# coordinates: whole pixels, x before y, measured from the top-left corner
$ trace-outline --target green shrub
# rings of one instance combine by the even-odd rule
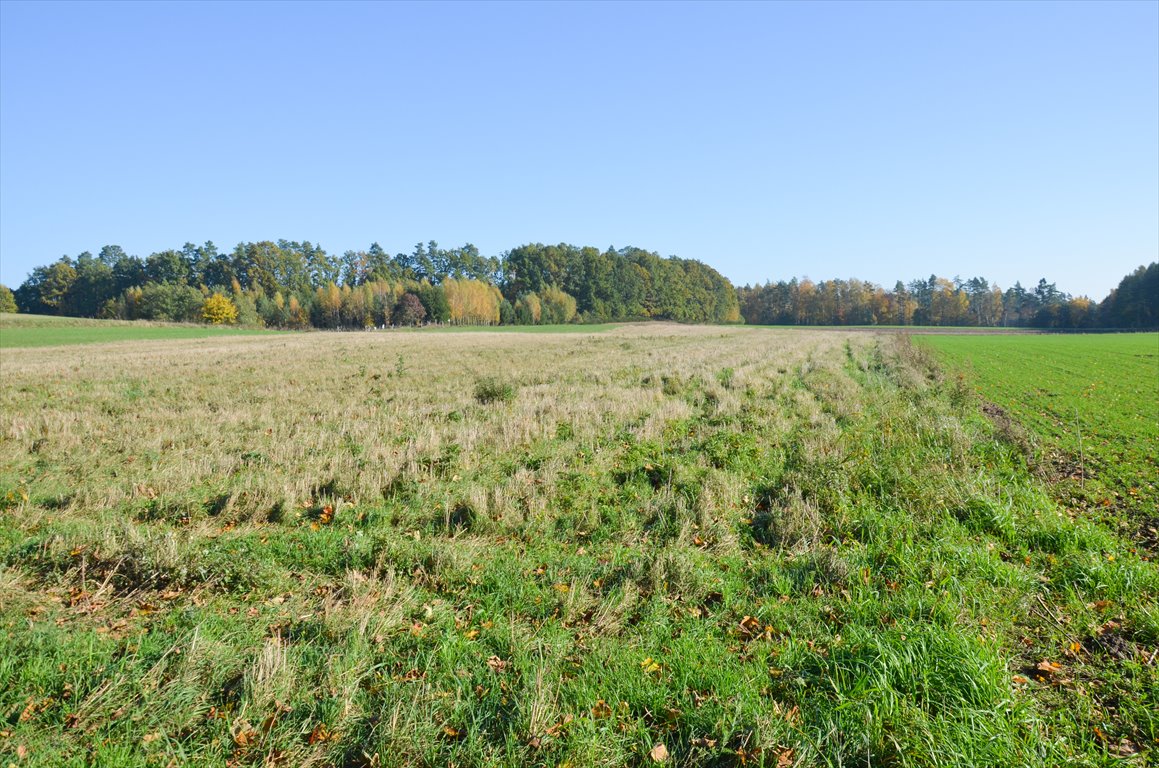
[[[495,402],[512,402],[516,396],[516,387],[510,382],[494,377],[485,377],[477,379],[475,387],[475,398],[479,403],[488,404]]]

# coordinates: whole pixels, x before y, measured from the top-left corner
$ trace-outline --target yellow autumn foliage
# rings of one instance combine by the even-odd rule
[[[229,298],[220,293],[213,293],[204,300],[201,313],[203,321],[210,324],[235,324],[238,319],[238,309]]]
[[[499,323],[502,297],[499,291],[495,286],[482,281],[470,279],[447,279],[442,284],[450,311],[450,323],[460,325],[495,325]]]

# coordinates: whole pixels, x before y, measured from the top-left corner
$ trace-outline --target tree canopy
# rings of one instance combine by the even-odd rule
[[[892,290],[857,279],[835,279],[815,283],[807,278],[738,288],[741,313],[746,323],[776,325],[907,325],[1052,328],[1056,329],[1133,328],[1159,327],[1159,263],[1132,272],[1101,304],[1083,296],[1071,296],[1043,278],[1030,291],[1017,282],[1005,291],[983,277],[948,279],[934,275],[905,283],[897,280]]]
[[[441,323],[479,325],[580,323],[653,319],[692,323],[737,323],[781,325],[885,325],[1026,326],[1048,328],[1151,328],[1159,326],[1159,263],[1139,267],[1100,303],[1066,294],[1044,278],[1029,290],[1018,283],[1004,290],[982,277],[948,279],[936,275],[895,284],[891,290],[859,279],[812,281],[807,278],[736,288],[714,268],[695,260],[667,257],[636,247],[614,248],[534,243],[521,245],[496,256],[485,256],[472,244],[445,250],[433,240],[391,257],[377,242],[362,250],[332,255],[316,243],[283,240],[240,243],[226,253],[211,242],[155,252],[142,259],[113,244],[36,268],[11,296],[20,312],[91,317],[239,323],[287,328],[354,328]]]
[[[25,312],[93,317],[219,322],[226,298],[237,311],[236,322],[281,327],[358,328],[396,324],[439,323],[490,325],[505,323],[559,323],[651,319],[712,323],[741,321],[735,288],[725,277],[702,263],[634,248],[600,250],[570,245],[526,244],[497,256],[483,256],[473,244],[445,250],[434,241],[416,244],[412,252],[389,256],[377,242],[365,250],[333,255],[313,243],[280,240],[240,243],[230,252],[221,252],[212,242],[159,251],[144,258],[128,254],[118,246],[105,246],[96,257],[87,252],[36,269],[15,293],[16,304]]]

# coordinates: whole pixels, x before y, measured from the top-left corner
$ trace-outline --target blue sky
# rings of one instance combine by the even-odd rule
[[[885,284],[930,275],[986,276],[1004,286],[1045,276],[1067,292],[1101,298],[1130,269],[1159,257],[1159,3],[583,3],[452,4],[28,3],[0,2],[0,282],[15,288],[33,267],[114,242],[139,255],[210,239],[225,251],[243,240],[310,240],[335,253],[379,242],[392,254],[432,238],[449,247],[471,242],[489,256],[529,241],[639,247],[706,261],[738,284],[807,275],[815,279],[854,276]]]

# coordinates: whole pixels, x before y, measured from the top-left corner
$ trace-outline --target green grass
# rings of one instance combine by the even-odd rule
[[[960,335],[1034,335],[1044,333],[1044,331],[1031,328],[995,326],[940,326],[918,325],[896,325],[884,324],[862,325],[767,325],[753,324],[745,327],[762,328],[779,328],[800,330],[849,332],[848,331],[870,332],[896,331],[912,335]]]
[[[29,315],[0,314],[0,350],[28,347],[42,347],[141,340],[177,340],[260,333],[267,333],[261,330],[186,324],[94,320]]]
[[[928,336],[921,338],[951,370],[960,396],[976,393],[999,439],[1019,449],[1058,511],[1078,530],[1098,531],[1103,561],[1114,562],[1125,553],[1154,569],[1159,543],[1159,333],[1126,334],[999,336]],[[1101,742],[1114,746],[1102,724],[1127,720],[1119,703],[1139,699],[1155,710],[1156,675],[1150,669],[1156,658],[1159,621],[1154,605],[1154,587],[1147,587],[1144,605],[1123,595],[1113,579],[1073,570],[1071,574],[1093,586],[1092,600],[1076,600],[1077,590],[1066,588],[1069,599],[1041,607],[1050,620],[1036,630],[1061,644],[1071,660],[1065,675],[1073,680],[1069,691],[1055,702],[1055,707],[1102,712],[1102,723],[1091,725]],[[1076,634],[1074,617],[1101,611],[1103,623],[1087,618],[1087,639]],[[1075,535],[1062,525],[1056,531],[1035,536],[1039,546]],[[1154,715],[1145,717],[1151,750],[1157,745]],[[1111,748],[1112,753],[1135,760],[1139,755]],[[1141,644],[1144,650],[1124,644],[1124,638]],[[1147,666],[1143,671],[1137,665],[1141,658]]]
[[[936,348],[946,364],[961,372],[982,397],[1000,408],[1035,437],[1042,451],[1040,460],[1050,468],[1056,496],[1071,509],[1137,528],[1159,527],[1159,342],[1159,333],[1083,335],[1046,335],[1015,337],[924,337],[922,342]],[[1157,537],[1144,531],[1153,543]]]
[[[644,766],[663,750],[677,766],[1112,766],[1149,764],[1159,738],[1154,651],[1159,644],[1159,569],[1121,532],[1060,505],[1008,430],[985,416],[972,388],[942,374],[923,351],[889,335],[656,325],[597,335],[307,334],[224,339],[219,345],[76,347],[50,356],[12,349],[0,385],[0,726],[0,760],[23,766],[275,765]],[[513,397],[477,399],[476,383],[491,376],[511,385]]]

